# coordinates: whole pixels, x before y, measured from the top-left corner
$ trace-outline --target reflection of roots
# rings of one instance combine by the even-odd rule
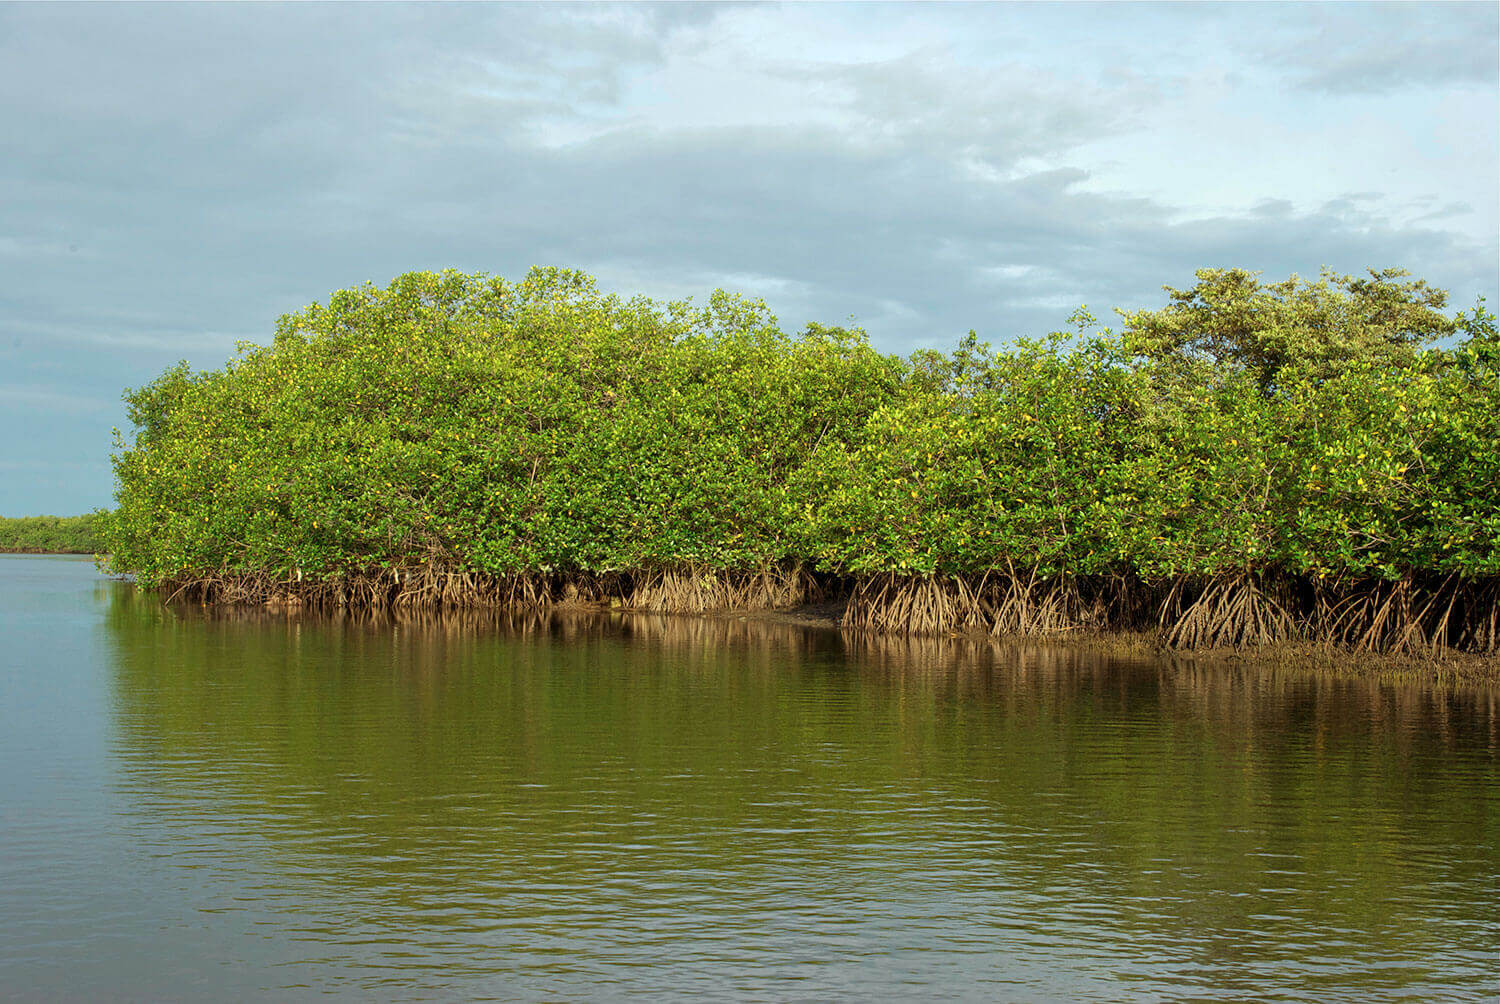
[[[1154,630],[1165,646],[1186,649],[1245,648],[1301,641],[1349,651],[1418,655],[1452,651],[1500,653],[1500,578],[1407,577],[1392,581],[1362,580],[1335,583],[1246,571],[1209,577],[1184,576],[1147,582],[1131,576],[1048,575],[1008,567],[976,575],[866,575],[847,580],[813,574],[803,565],[771,565],[750,571],[726,571],[684,566],[636,572],[487,574],[426,565],[407,569],[354,573],[323,581],[250,573],[226,573],[168,582],[162,591],[169,597],[216,606],[253,605],[285,610],[404,612],[498,609],[514,613],[605,607],[669,614],[778,610],[847,597],[841,626],[849,630],[907,635],[979,634],[1027,637]]]

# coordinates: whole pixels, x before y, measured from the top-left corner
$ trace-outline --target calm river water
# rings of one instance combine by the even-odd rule
[[[1500,996],[1500,699],[1493,695],[1290,678],[1265,670],[1112,659],[1058,649],[845,642],[837,633],[729,620],[599,617],[540,624],[467,621],[383,624],[167,609],[76,559],[0,556],[0,996],[84,998],[579,998],[715,996],[736,999],[960,998],[965,999],[1279,998],[1350,1000]]]

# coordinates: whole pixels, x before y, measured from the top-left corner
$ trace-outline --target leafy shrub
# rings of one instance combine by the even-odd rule
[[[0,517],[0,552],[93,554],[99,549],[95,533],[95,513],[74,517],[42,516],[14,518]]]
[[[924,351],[907,360],[873,350],[862,331],[811,325],[797,335],[783,332],[761,303],[717,292],[705,307],[604,295],[581,272],[536,268],[518,283],[454,272],[404,274],[386,288],[359,287],[281,319],[271,346],[247,346],[221,370],[194,374],[182,365],[126,396],[136,433],[116,451],[117,506],[100,531],[114,567],[150,585],[262,578],[296,592],[357,580],[376,583],[344,603],[411,595],[418,574],[429,602],[460,603],[500,595],[484,584],[522,575],[616,583],[687,571],[689,582],[799,568],[828,580],[971,578],[1050,583],[1106,621],[1131,605],[1104,592],[1140,586],[1153,613],[1214,596],[1270,625],[1338,623],[1338,597],[1381,595],[1379,582],[1423,582],[1479,618],[1500,565],[1500,376],[1492,314],[1441,316],[1442,294],[1393,272],[1262,286],[1246,273],[1208,272],[1163,311],[1127,314],[1125,332],[1061,333],[996,351],[970,337],[951,356]],[[963,595],[994,624],[1003,605],[970,582]]]

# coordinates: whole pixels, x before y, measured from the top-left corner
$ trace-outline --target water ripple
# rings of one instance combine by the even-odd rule
[[[555,631],[345,624],[181,615],[105,589],[93,633],[59,635],[35,599],[1,626],[13,651],[0,719],[6,786],[0,829],[0,992],[78,997],[367,996],[396,999],[658,996],[745,999],[1372,999],[1500,997],[1500,782],[1495,695],[1412,689],[1034,649],[885,646],[740,622],[717,635],[702,622],[605,618]],[[32,673],[41,652],[60,669],[48,680]]]

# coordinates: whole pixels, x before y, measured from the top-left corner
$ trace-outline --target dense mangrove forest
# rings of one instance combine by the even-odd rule
[[[17,553],[92,554],[100,549],[95,533],[93,513],[79,516],[63,517],[51,515],[11,518],[0,517],[0,552]]]
[[[403,274],[388,286],[351,289],[280,319],[270,346],[245,345],[222,369],[196,373],[182,364],[126,396],[134,432],[116,443],[117,508],[96,524],[110,567],[168,595],[201,600],[369,608],[599,603],[662,612],[773,609],[838,600],[847,628],[911,633],[1149,631],[1173,647],[1206,648],[1302,640],[1354,651],[1495,653],[1500,647],[1500,346],[1492,313],[1446,311],[1446,294],[1397,270],[1269,283],[1244,270],[1204,270],[1159,309],[1125,313],[1116,332],[1079,310],[1070,330],[994,349],[970,335],[950,353],[884,354],[858,329],[813,324],[789,334],[760,302],[718,292],[704,305],[605,295],[580,272],[539,267],[518,282],[455,272]]]

